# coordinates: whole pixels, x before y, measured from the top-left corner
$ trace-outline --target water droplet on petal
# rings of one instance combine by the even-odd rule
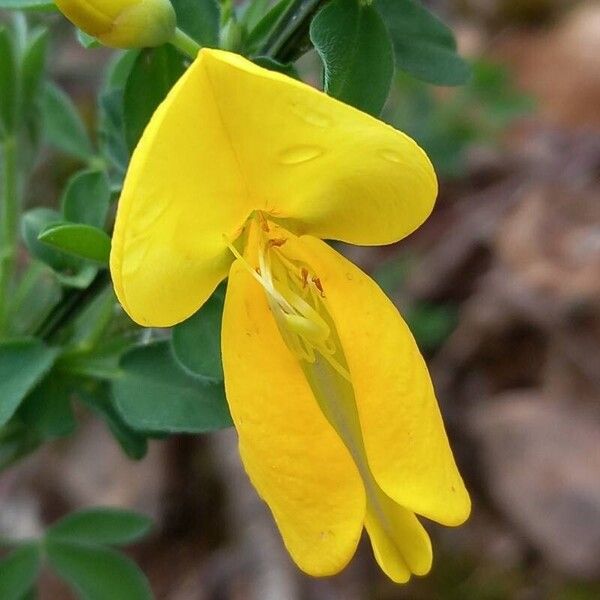
[[[312,145],[297,145],[283,150],[279,155],[279,162],[286,165],[292,165],[304,163],[314,159],[324,154],[324,150],[320,147]]]
[[[308,124],[321,128],[326,128],[331,126],[333,122],[331,117],[313,108],[298,104],[292,104],[292,111]]]
[[[390,162],[397,163],[403,163],[404,161],[402,156],[398,153],[394,151],[385,149],[379,153],[381,157]]]

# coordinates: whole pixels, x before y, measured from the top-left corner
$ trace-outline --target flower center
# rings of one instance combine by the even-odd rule
[[[350,376],[334,340],[331,321],[324,299],[324,292],[319,278],[307,265],[286,255],[285,245],[291,235],[280,227],[269,222],[262,213],[257,213],[252,222],[249,237],[255,236],[256,240],[249,240],[246,246],[256,250],[256,269],[250,263],[224,235],[229,248],[266,292],[267,300],[286,345],[299,360],[313,365],[320,354],[341,375],[350,382]]]

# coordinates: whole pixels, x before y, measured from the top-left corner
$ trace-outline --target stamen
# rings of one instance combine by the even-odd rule
[[[258,237],[258,268],[254,269],[224,233],[223,240],[233,254],[266,292],[267,300],[287,346],[299,360],[314,364],[317,359],[315,352],[319,352],[338,374],[347,380],[351,380],[349,372],[336,357],[338,349],[329,324],[319,313],[321,307],[326,311],[323,305],[324,292],[319,278],[312,275],[307,268],[289,259],[281,250],[288,238],[268,238],[264,234]],[[263,213],[258,213],[262,232],[270,232],[269,224]]]
[[[240,260],[247,270],[257,281],[273,299],[282,304],[292,311],[292,308],[281,294],[280,295],[273,286],[271,281],[267,282],[264,277],[265,270],[261,268],[258,272],[254,269],[230,241],[228,237],[224,234],[221,234],[226,244],[235,257]]]
[[[261,223],[261,227],[263,231],[268,233],[270,230],[268,221],[265,215],[262,211],[258,211],[256,214],[258,215],[258,219],[259,219]]]

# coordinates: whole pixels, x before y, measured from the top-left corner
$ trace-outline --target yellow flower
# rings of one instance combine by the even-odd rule
[[[227,399],[239,436],[241,456],[250,479],[271,510],[292,558],[309,575],[328,575],[340,571],[353,555],[364,525],[368,531],[377,561],[390,578],[401,583],[430,569],[432,557],[430,539],[414,513],[447,525],[459,525],[469,516],[470,501],[452,456],[426,366],[403,319],[375,282],[321,240],[332,239],[366,245],[389,244],[407,235],[422,223],[431,211],[438,188],[428,157],[410,138],[377,120],[302,83],[258,67],[235,54],[205,48],[154,115],[131,161],[118,211],[110,266],[117,294],[126,311],[141,325],[169,326],[188,318],[206,301],[220,281],[229,275],[222,328],[222,351]]]
[[[55,0],[57,7],[72,23],[107,46],[121,48],[151,47],[161,45],[171,40],[175,34],[176,22],[175,12],[169,0]]]

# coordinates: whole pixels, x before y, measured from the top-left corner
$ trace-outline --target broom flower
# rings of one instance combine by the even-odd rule
[[[405,134],[298,81],[256,66],[238,55],[204,48],[153,116],[132,158],[118,208],[110,266],[118,298],[129,315],[141,325],[163,327],[181,322],[198,310],[224,278],[229,277],[222,326],[222,350],[226,395],[239,438],[241,458],[252,483],[271,510],[290,554],[303,571],[316,576],[338,573],[352,557],[364,527],[368,532],[376,559],[389,578],[402,583],[431,569],[431,542],[417,514],[449,526],[459,525],[469,516],[470,500],[453,458],[425,363],[404,320],[375,282],[322,240],[329,239],[364,245],[390,244],[413,232],[430,214],[437,194],[436,176],[426,154]]]

